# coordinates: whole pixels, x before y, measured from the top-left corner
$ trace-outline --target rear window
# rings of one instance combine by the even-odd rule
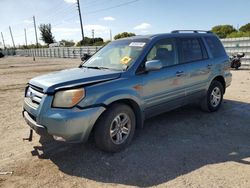
[[[205,40],[214,58],[216,58],[221,57],[226,55],[225,49],[224,48],[222,44],[221,43],[218,38],[214,37],[205,37]]]
[[[199,38],[179,38],[178,40],[179,58],[180,63],[185,63],[189,62],[202,60],[207,58],[207,55],[203,48],[203,47],[200,42]]]

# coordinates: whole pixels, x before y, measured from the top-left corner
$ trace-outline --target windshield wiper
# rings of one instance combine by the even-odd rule
[[[94,69],[103,70],[104,69],[108,70],[121,71],[125,71],[122,69],[118,69],[106,67],[98,66],[85,66],[83,65],[79,68],[85,68]]]
[[[95,69],[100,69],[98,70],[105,69],[110,69],[110,68],[98,66],[86,66],[82,65],[84,66],[80,66],[84,68]]]

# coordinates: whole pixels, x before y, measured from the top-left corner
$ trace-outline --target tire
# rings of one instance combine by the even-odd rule
[[[224,90],[223,86],[220,81],[214,80],[210,85],[210,86],[205,97],[204,98],[201,103],[201,107],[203,111],[209,112],[213,112],[217,111],[220,107],[223,100],[223,94],[224,94],[223,90]]]
[[[123,149],[129,145],[134,135],[135,129],[136,124],[135,115],[133,111],[130,107],[126,105],[121,103],[118,103],[113,105],[102,114],[95,126],[94,137],[97,147],[104,151],[109,152],[117,152]],[[125,119],[127,119],[127,123],[125,123]]]

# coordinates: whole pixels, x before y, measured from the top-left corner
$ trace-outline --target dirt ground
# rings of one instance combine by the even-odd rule
[[[0,172],[12,172],[12,174],[0,175],[0,187],[101,187],[120,187],[133,186],[146,187],[150,186],[169,187],[250,187],[250,70],[233,71],[233,83],[227,90],[223,104],[219,111],[211,114],[202,112],[197,106],[191,105],[166,113],[146,121],[144,129],[138,131],[130,147],[119,153],[110,154],[99,151],[91,140],[86,144],[69,144],[53,142],[49,142],[41,146],[38,135],[34,135],[34,142],[23,141],[22,138],[27,136],[29,130],[21,115],[24,87],[30,78],[44,73],[76,66],[81,62],[77,59],[55,59],[37,58],[34,63],[30,57],[9,57],[0,59]]]

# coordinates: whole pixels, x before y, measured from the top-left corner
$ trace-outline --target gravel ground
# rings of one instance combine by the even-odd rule
[[[0,131],[1,135],[0,144],[0,172],[14,172],[7,175],[0,175],[0,187],[101,187],[120,187],[133,186],[146,187],[150,186],[169,187],[250,187],[250,76],[250,70],[233,71],[233,83],[227,90],[223,104],[219,111],[211,114],[200,111],[197,106],[191,105],[166,113],[146,121],[144,129],[137,132],[131,146],[119,153],[109,154],[99,151],[95,146],[92,140],[85,144],[69,144],[53,142],[47,142],[41,146],[38,135],[34,135],[34,142],[25,142],[21,139],[27,135],[29,130],[21,115],[24,87],[30,78],[49,72],[77,66],[81,62],[77,59],[55,59],[37,58],[35,62],[29,57],[9,57],[0,59]]]

